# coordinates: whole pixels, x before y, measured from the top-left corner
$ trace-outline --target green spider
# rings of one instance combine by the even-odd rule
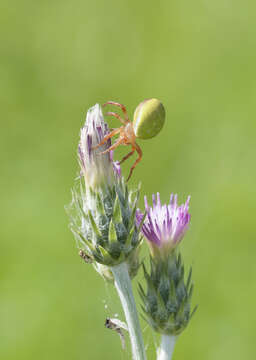
[[[135,110],[133,118],[133,122],[130,121],[125,106],[119,103],[113,101],[109,101],[102,105],[104,106],[109,105],[113,105],[121,108],[124,119],[118,114],[114,112],[107,112],[105,115],[113,116],[120,120],[123,124],[121,127],[113,129],[110,133],[105,136],[102,140],[95,148],[97,148],[104,144],[107,140],[118,134],[120,134],[116,142],[105,151],[100,154],[104,154],[112,150],[114,150],[120,145],[132,145],[132,150],[118,163],[120,164],[129,158],[135,151],[138,153],[138,157],[131,167],[127,181],[131,178],[133,171],[136,166],[142,159],[142,151],[140,147],[136,142],[136,138],[143,139],[149,139],[157,135],[163,127],[165,119],[165,110],[163,105],[158,99],[153,98],[142,101]]]

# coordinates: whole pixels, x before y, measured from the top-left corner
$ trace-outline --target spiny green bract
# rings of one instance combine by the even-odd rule
[[[191,268],[186,283],[184,281],[184,267],[181,260],[181,256],[176,256],[174,251],[167,259],[162,262],[155,262],[153,258],[151,258],[151,270],[149,275],[144,267],[144,274],[147,284],[147,292],[144,291],[141,285],[139,285],[139,291],[143,304],[142,308],[145,314],[145,319],[155,331],[163,334],[174,335],[178,335],[184,330],[196,309],[196,306],[191,314],[191,298],[193,290],[193,284],[191,284],[191,278],[192,270]]]
[[[163,126],[165,121],[165,110],[163,104],[157,99],[153,98],[145,100],[139,104],[135,110],[134,115],[133,124],[134,130],[136,137],[143,139],[147,139],[151,138],[155,136],[159,133]]]
[[[80,183],[80,189],[75,189],[72,193],[73,197],[71,209],[71,229],[80,245],[94,261],[107,266],[113,266],[130,259],[133,261],[133,254],[136,250],[142,239],[140,231],[135,224],[135,214],[137,206],[139,191],[129,193],[127,186],[123,179],[115,182],[114,186],[95,191],[91,189],[85,189]],[[137,271],[134,268],[135,260],[131,266],[133,273]]]

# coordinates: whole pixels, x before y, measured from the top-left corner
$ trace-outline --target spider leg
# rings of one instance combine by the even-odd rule
[[[129,121],[128,114],[125,106],[124,105],[117,102],[111,101],[109,101],[102,105],[103,107],[109,104],[112,105],[120,107],[122,111],[124,114],[125,120],[128,121]]]
[[[112,150],[113,150],[123,143],[123,139],[120,137],[115,143],[106,150],[100,153],[100,155],[106,154],[107,153],[111,151]]]
[[[124,157],[119,163],[120,164],[124,162],[126,160],[131,156],[132,156],[135,151],[135,148],[132,148],[132,151],[130,152],[125,156]]]
[[[127,121],[123,120],[121,116],[118,114],[114,112],[108,112],[104,114],[107,116],[113,116],[120,120],[124,125],[125,123],[126,125]]]
[[[142,151],[138,144],[134,143],[134,147],[138,154],[138,158],[137,159],[132,166],[130,170],[129,176],[128,177],[126,181],[128,182],[131,177],[132,174],[134,169],[139,162],[141,161],[142,157]]]
[[[111,138],[120,132],[120,128],[116,129],[115,129],[108,134],[103,138],[99,144],[92,148],[92,149],[96,149],[104,144],[107,140]]]

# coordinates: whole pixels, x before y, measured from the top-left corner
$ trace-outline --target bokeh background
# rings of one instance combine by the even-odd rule
[[[145,155],[131,180],[130,187],[142,181],[142,196],[159,191],[166,202],[171,192],[178,193],[181,202],[191,195],[192,225],[181,247],[187,266],[193,264],[195,285],[194,304],[199,304],[198,312],[177,343],[173,359],[254,359],[256,355],[255,335],[256,331],[255,288],[256,262],[255,213],[256,188],[255,149],[256,45],[255,2],[232,0],[159,0],[155,2],[132,0],[84,1],[0,0],[0,96],[1,132],[0,151],[1,177],[0,198],[1,202],[0,279],[0,358],[5,360],[38,359],[131,359],[129,351],[122,352],[118,335],[104,328],[104,318],[118,314],[122,319],[122,312],[114,290],[79,258],[64,209],[71,199],[70,191],[78,170],[76,151],[79,131],[84,121],[87,109],[97,102],[115,100],[126,104],[130,115],[141,100],[150,97],[160,98],[168,111],[164,130],[155,139],[139,142]],[[149,359],[154,359],[157,336],[142,322]],[[124,148],[117,150],[115,156],[118,160],[128,149]],[[123,172],[127,174],[132,160],[123,165]],[[116,126],[116,120],[109,119],[110,126]],[[138,287],[134,279],[134,291]]]

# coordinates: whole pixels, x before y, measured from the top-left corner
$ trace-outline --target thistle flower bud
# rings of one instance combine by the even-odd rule
[[[186,283],[184,277],[184,268],[180,255],[176,256],[176,251],[174,251],[163,261],[159,261],[155,258],[151,258],[151,264],[150,275],[144,265],[144,275],[147,285],[147,289],[146,293],[141,285],[139,285],[139,290],[141,298],[143,302],[143,310],[145,315],[145,319],[154,330],[162,334],[177,336],[185,329],[196,309],[196,306],[191,313],[191,298],[193,290],[193,285],[191,282],[192,268],[190,271]]]
[[[145,199],[146,217],[142,227],[142,233],[148,241],[151,251],[152,256],[157,256],[164,257],[166,256],[175,249],[182,239],[189,226],[191,215],[188,213],[190,196],[184,205],[178,206],[177,201],[177,195],[171,195],[169,204],[161,204],[159,192],[156,197],[152,195],[153,205],[151,208],[148,204],[146,196]],[[140,224],[143,216],[142,212],[138,208],[136,215],[137,223]]]
[[[94,261],[102,265],[115,266],[126,260],[133,276],[138,269],[138,253],[136,250],[142,239],[140,232],[141,228],[136,224],[135,217],[139,193],[138,189],[133,193],[129,192],[124,180],[121,176],[120,169],[117,163],[113,163],[112,154],[101,154],[102,151],[106,151],[110,146],[110,140],[99,148],[94,149],[108,132],[108,128],[105,122],[99,105],[96,105],[88,111],[85,125],[81,132],[81,138],[79,144],[79,158],[83,176],[75,187],[72,192],[72,202],[68,209],[71,219],[70,227],[74,234],[80,248]],[[111,277],[104,267],[95,265],[97,271],[101,273],[104,277],[111,280]]]
[[[105,188],[104,191],[94,191],[90,188],[89,197],[81,184],[80,191],[73,190],[73,198],[70,209],[71,219],[71,228],[78,242],[90,257],[91,257],[97,262],[104,265],[113,266],[132,258],[132,254],[141,242],[140,229],[135,222],[135,213],[137,205],[138,195],[133,202],[128,194],[127,187],[122,179],[118,179],[115,183],[113,188]]]

